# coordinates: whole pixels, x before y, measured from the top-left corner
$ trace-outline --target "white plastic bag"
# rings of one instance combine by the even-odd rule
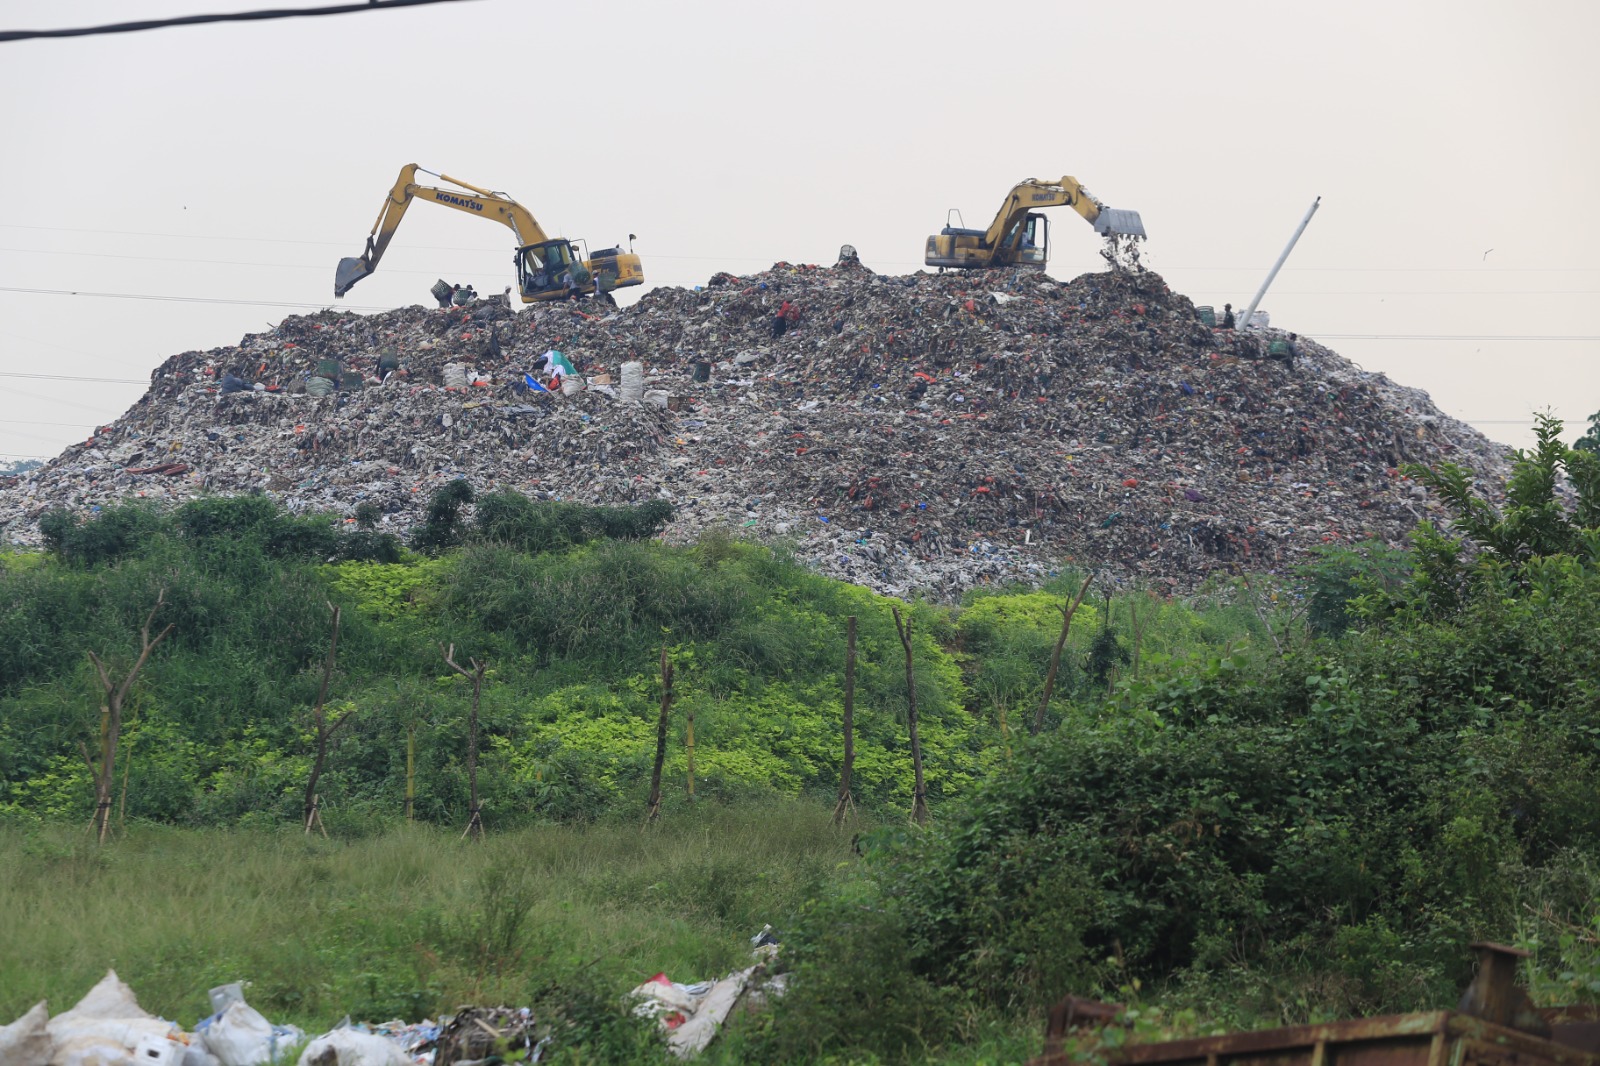
[[[7,1066],[46,1066],[52,1056],[53,1043],[47,1027],[48,1013],[46,1001],[41,1001],[13,1023],[0,1028],[0,1064]]]
[[[644,367],[642,362],[631,361],[621,364],[618,395],[621,402],[630,403],[637,403],[641,401],[644,393]]]
[[[134,1066],[142,1060],[153,1066],[173,1066],[181,1049],[167,1038],[172,1030],[171,1024],[152,1016],[140,1007],[131,989],[113,971],[109,971],[72,1010],[49,1019],[47,1026],[53,1045],[49,1066]]]
[[[385,1037],[352,1029],[340,1028],[318,1037],[309,1044],[301,1055],[298,1066],[374,1066],[411,1066],[411,1061],[397,1043]],[[334,1054],[331,1061],[326,1057],[329,1050]]]
[[[261,1014],[241,999],[232,1003],[203,1030],[201,1037],[206,1048],[222,1066],[267,1066],[280,1060],[288,1048],[303,1037],[301,1031],[292,1027],[275,1027]]]

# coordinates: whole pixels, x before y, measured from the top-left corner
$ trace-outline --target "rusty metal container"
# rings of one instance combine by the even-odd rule
[[[1524,952],[1494,944],[1475,944],[1480,953],[1480,971],[1456,1010],[1387,1016],[1101,1049],[1092,1058],[1109,1066],[1600,1066],[1600,1026],[1588,1011],[1565,1008],[1537,1011],[1514,981],[1516,959]],[[1068,998],[1052,1012],[1043,1055],[1031,1060],[1027,1066],[1066,1066],[1076,1060],[1063,1044],[1068,1033],[1085,1024],[1104,1024],[1104,1018],[1084,1009],[1085,1001]]]

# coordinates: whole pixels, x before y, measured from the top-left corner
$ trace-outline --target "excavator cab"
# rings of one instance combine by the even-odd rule
[[[519,249],[516,258],[519,286],[523,300],[529,301],[565,291],[586,290],[589,279],[589,272],[575,252],[571,242],[563,238],[527,245]]]
[[[1015,260],[1019,265],[1043,269],[1048,259],[1049,223],[1046,217],[1037,213],[1031,213],[1020,222],[1014,235]]]

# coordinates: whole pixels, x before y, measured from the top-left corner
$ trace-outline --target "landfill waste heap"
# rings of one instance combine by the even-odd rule
[[[1446,517],[1400,466],[1450,460],[1472,471],[1491,498],[1502,487],[1510,451],[1439,411],[1426,394],[1365,371],[1305,336],[1286,354],[1284,331],[1214,329],[1154,272],[1116,269],[1063,282],[1016,268],[885,277],[848,258],[833,267],[782,264],[746,277],[720,272],[695,289],[658,288],[623,310],[584,300],[515,313],[501,300],[442,309],[414,306],[372,315],[327,311],[291,318],[234,346],[175,354],[154,371],[146,395],[90,439],[0,489],[0,521],[12,543],[39,543],[38,518],[59,507],[80,514],[135,498],[175,504],[202,494],[266,492],[292,511],[350,514],[368,500],[382,509],[382,529],[405,534],[443,484],[464,478],[475,490],[613,506],[666,498],[677,510],[664,536],[685,543],[710,527],[789,544],[819,571],[893,595],[949,600],[975,585],[1045,581],[1065,567],[1094,567],[1155,590],[1188,591],[1216,572],[1284,570],[1318,546],[1374,539],[1400,546],[1419,519]],[[551,393],[528,387],[524,375],[548,349],[560,350],[579,371]],[[780,335],[771,322],[784,300],[799,307],[799,319]]]

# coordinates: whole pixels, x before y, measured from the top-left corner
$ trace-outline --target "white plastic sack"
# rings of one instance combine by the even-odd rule
[[[644,393],[644,368],[642,362],[632,361],[621,364],[618,392],[620,402],[637,403],[641,401]]]
[[[318,1037],[308,1045],[298,1060],[298,1066],[411,1066],[411,1061],[397,1043],[385,1037],[352,1029],[340,1028]]]
[[[131,1032],[121,1036],[109,1033],[77,1035],[57,1042],[48,1066],[180,1066],[185,1046],[160,1034],[149,1033],[135,1034]]]
[[[444,366],[442,371],[444,386],[448,388],[464,388],[467,383],[466,365],[459,363],[449,363]]]
[[[48,1013],[46,1001],[41,1001],[13,1023],[0,1028],[0,1064],[7,1066],[47,1066],[53,1051],[53,1043],[47,1027]]]
[[[243,1001],[234,1002],[202,1032],[201,1037],[206,1049],[224,1066],[266,1066],[279,1060],[286,1050],[304,1036],[299,1030],[282,1026],[276,1031],[266,1018]]]
[[[152,1015],[140,1008],[132,989],[119,979],[114,970],[108,970],[107,974],[71,1009],[50,1019],[48,1025],[53,1034],[59,1027],[69,1027],[89,1019],[151,1019]]]
[[[140,1008],[132,991],[113,971],[109,971],[73,1009],[49,1019],[47,1027],[53,1046],[49,1066],[132,1066],[142,1062],[152,1066],[176,1066],[181,1056],[182,1046],[167,1039],[173,1027]]]

